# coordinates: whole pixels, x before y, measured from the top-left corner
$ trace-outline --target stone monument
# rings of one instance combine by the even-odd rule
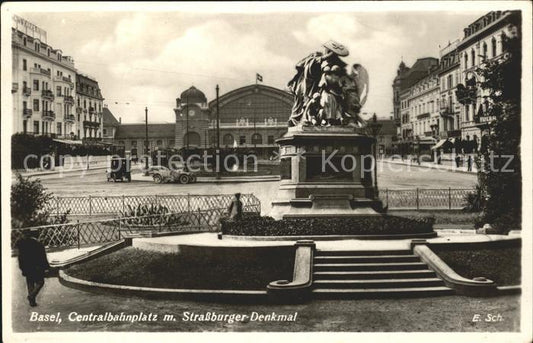
[[[350,54],[345,46],[333,41],[328,41],[323,46],[323,51],[312,53],[296,65],[296,74],[287,86],[295,97],[291,115],[288,122],[288,132],[276,142],[280,145],[280,169],[281,178],[277,200],[272,202],[272,217],[278,219],[300,217],[329,217],[369,215],[377,215],[384,210],[372,181],[372,172],[375,162],[372,150],[375,139],[365,133],[365,123],[359,115],[368,93],[368,74],[360,64],[349,65],[340,59]]]

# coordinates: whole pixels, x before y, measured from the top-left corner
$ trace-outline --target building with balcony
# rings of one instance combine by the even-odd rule
[[[460,80],[460,66],[457,48],[459,40],[456,40],[440,50],[440,69],[438,73],[440,85],[440,104],[439,139],[442,145],[444,140],[449,139],[454,139],[460,137],[461,120],[460,119],[460,104],[457,100],[456,94],[456,87]]]
[[[58,136],[67,135],[72,131],[71,122],[67,120],[73,112],[73,103],[66,98],[74,94],[74,80],[76,73],[73,58],[64,55],[62,51],[47,44],[47,35],[45,31],[20,17],[13,15],[11,41],[12,57],[13,133],[46,134]]]
[[[501,58],[505,53],[504,38],[516,35],[521,29],[521,16],[520,11],[492,11],[474,21],[464,29],[464,35],[457,47],[457,52],[460,59],[460,84],[472,89],[472,98],[460,105],[461,135],[463,140],[469,141],[473,140],[476,147],[482,136],[489,133],[489,122],[494,119],[483,115],[487,105],[487,91],[482,90],[478,85],[479,77],[475,69],[482,67],[484,61]]]
[[[436,104],[436,99],[433,99],[436,87],[438,87],[438,80],[435,74],[438,67],[439,61],[437,58],[429,57],[420,58],[410,67],[405,66],[403,60],[400,64],[397,74],[393,83],[393,97],[394,113],[393,117],[398,128],[397,133],[399,138],[394,142],[395,150],[399,153],[404,154],[412,152],[415,143],[418,144],[421,142],[426,145],[433,141],[433,137],[427,136],[427,132],[431,130],[429,125],[435,125],[434,118],[430,118],[430,112],[435,116],[434,111]]]
[[[408,97],[410,121],[412,130],[412,136],[420,152],[429,151],[432,146],[437,142],[440,123],[440,92],[438,72],[439,68],[437,64],[428,70],[428,74],[410,87],[410,92]]]
[[[82,139],[99,140],[103,138],[103,97],[97,81],[92,77],[78,73],[76,75],[76,115],[77,119],[76,132],[76,136]]]

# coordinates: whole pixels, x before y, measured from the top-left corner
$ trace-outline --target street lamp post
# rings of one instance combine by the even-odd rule
[[[382,125],[383,124],[377,123],[377,117],[375,113],[374,113],[372,117],[372,121],[368,125],[370,131],[369,133],[373,136],[374,140],[374,147],[373,151],[374,161],[374,183],[375,197],[378,197],[379,193],[378,189],[377,176],[377,137],[381,131]]]
[[[186,97],[186,136],[185,134],[186,140],[186,154],[188,154],[189,148],[189,138],[190,140],[189,133],[189,115],[188,110],[189,112],[188,94]]]
[[[145,176],[147,176],[149,175],[148,170],[149,167],[148,154],[149,145],[148,140],[148,110],[146,106],[145,109]]]
[[[215,163],[215,167],[217,171],[216,178],[220,178],[220,167],[218,164],[220,160],[220,126],[219,105],[219,86],[217,83],[216,88],[216,146]]]
[[[417,164],[420,165],[421,163],[420,158],[421,146],[420,142],[421,140],[419,135],[416,136],[417,148]]]

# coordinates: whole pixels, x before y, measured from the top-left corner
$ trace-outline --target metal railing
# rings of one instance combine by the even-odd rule
[[[169,212],[174,213],[220,209],[227,209],[234,195],[229,194],[201,195],[185,194],[187,195],[159,195],[137,196],[93,196],[71,197],[55,197],[47,203],[46,209],[52,214],[60,214],[70,211],[68,215],[91,215],[95,214],[104,215],[122,215],[131,210],[143,205],[160,205],[168,209]],[[240,198],[243,204],[243,210],[250,212],[260,212],[261,206],[259,199],[252,194],[242,194]]]
[[[21,237],[23,229],[30,229],[38,232],[38,238],[46,247],[72,247],[90,244],[106,243],[116,241],[129,235],[140,235],[144,233],[159,232],[197,232],[201,231],[210,232],[218,231],[220,218],[225,215],[228,206],[232,199],[233,195],[184,195],[158,196],[131,196],[54,198],[48,205],[51,212],[56,214],[71,210],[71,214],[108,214],[123,215],[128,212],[130,208],[136,208],[140,205],[164,205],[171,213],[142,216],[127,216],[119,218],[66,223],[11,230],[11,243],[13,248]],[[261,209],[260,201],[252,194],[242,194],[243,212],[259,214]]]
[[[384,206],[388,206],[389,209],[412,209],[416,210],[431,209],[445,209],[452,210],[461,209],[466,206],[466,198],[467,194],[474,192],[474,189],[454,189],[450,188],[446,189],[425,189],[418,188],[414,189],[408,189],[402,190],[394,189],[381,189],[379,194],[380,198],[383,202]]]
[[[128,236],[140,236],[147,233],[160,232],[214,232],[219,230],[219,219],[226,212],[222,209],[210,209],[210,210],[135,217],[129,217],[92,221],[49,225],[20,229],[12,229],[11,234],[11,245],[14,249],[18,241],[23,235],[23,230],[28,229],[35,233],[36,238],[48,248],[67,247],[80,247],[84,245],[113,242]]]

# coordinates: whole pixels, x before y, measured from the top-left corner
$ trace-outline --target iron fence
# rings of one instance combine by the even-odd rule
[[[219,209],[224,209],[228,207],[234,195],[227,194],[207,195],[196,195],[188,194],[186,195],[160,195],[138,196],[91,196],[69,197],[54,197],[47,205],[47,209],[52,214],[58,215],[70,211],[68,215],[123,215],[133,209],[143,205],[160,205],[165,207],[171,213],[178,213]],[[259,199],[252,194],[242,194],[241,199],[244,211],[255,212],[260,212],[261,206]]]
[[[384,206],[388,206],[389,209],[412,209],[416,210],[427,209],[445,209],[452,210],[461,209],[466,206],[466,195],[475,191],[472,189],[454,189],[450,188],[446,189],[408,189],[402,190],[394,189],[387,189],[381,190],[379,194],[380,198],[383,202]]]
[[[53,214],[63,213],[70,209],[72,215],[88,215],[107,214],[122,215],[127,212],[128,206],[134,208],[139,205],[152,204],[166,206],[171,213],[145,216],[128,217],[51,225],[29,228],[38,232],[38,239],[48,247],[72,247],[90,244],[105,243],[118,240],[126,236],[151,232],[196,232],[201,231],[214,232],[219,230],[219,220],[224,214],[232,199],[232,195],[154,195],[152,196],[128,196],[56,197],[48,205]],[[415,210],[432,209],[462,209],[466,204],[466,195],[474,191],[471,189],[417,189],[404,190],[392,189],[381,189],[380,198],[389,209],[411,209]],[[252,194],[242,194],[243,212],[261,213],[261,202]],[[22,229],[13,229],[11,233],[12,248],[22,235]]]
[[[36,238],[48,248],[63,247],[79,247],[83,245],[113,242],[130,235],[139,235],[156,232],[214,232],[219,231],[219,219],[225,213],[225,209],[216,208],[209,210],[135,217],[127,217],[94,221],[59,224],[12,230],[11,235],[12,248],[16,247],[16,243],[23,235],[23,230],[29,229],[35,233]],[[251,211],[258,214],[259,212]]]

